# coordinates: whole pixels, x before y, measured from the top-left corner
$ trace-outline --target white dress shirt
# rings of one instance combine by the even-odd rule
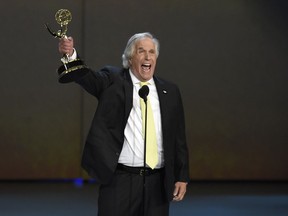
[[[144,137],[142,134],[142,123],[140,103],[140,97],[138,94],[140,87],[140,82],[134,75],[130,70],[130,75],[132,80],[133,86],[133,106],[130,113],[124,132],[124,142],[122,150],[118,162],[127,166],[138,167],[144,167]],[[162,134],[161,116],[159,100],[156,87],[153,78],[148,81],[149,92],[148,96],[152,107],[155,126],[158,149],[158,163],[155,168],[160,168],[164,166],[164,154]]]

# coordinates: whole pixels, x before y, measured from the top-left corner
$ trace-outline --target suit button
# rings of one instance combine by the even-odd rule
[[[116,155],[119,156],[121,154],[118,152],[116,152]]]

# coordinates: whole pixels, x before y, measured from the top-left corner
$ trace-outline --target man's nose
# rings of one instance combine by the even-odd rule
[[[149,52],[146,52],[145,55],[145,59],[148,60],[150,59],[150,55]]]

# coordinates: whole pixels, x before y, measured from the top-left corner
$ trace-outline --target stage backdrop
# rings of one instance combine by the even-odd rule
[[[209,0],[150,0],[144,1],[120,0],[96,0],[61,1],[11,0],[2,3],[0,25],[1,68],[0,91],[1,96],[0,129],[0,180],[35,179],[60,179],[86,177],[80,166],[81,152],[97,103],[95,99],[82,90],[75,84],[58,84],[56,69],[60,64],[57,47],[58,41],[50,36],[44,26],[47,21],[54,30],[60,28],[54,19],[55,12],[61,8],[68,8],[74,17],[68,27],[68,34],[74,36],[76,50],[91,68],[97,69],[107,64],[121,66],[121,55],[128,39],[133,33],[149,31],[159,38],[161,47],[156,74],[178,84],[182,93],[186,116],[187,134],[190,156],[190,175],[193,180],[288,180],[287,168],[288,160],[287,114],[288,106],[287,94],[288,62],[287,1],[281,0],[268,1],[224,0],[217,1]]]

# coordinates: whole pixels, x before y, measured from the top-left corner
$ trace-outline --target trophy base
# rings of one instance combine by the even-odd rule
[[[57,80],[61,83],[67,83],[75,81],[79,78],[83,76],[88,73],[89,70],[88,69],[82,60],[78,59],[77,59],[73,61],[62,65],[59,67],[57,71],[59,76]]]

